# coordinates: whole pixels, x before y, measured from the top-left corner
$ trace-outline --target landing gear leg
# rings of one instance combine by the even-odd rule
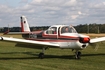
[[[75,55],[75,59],[81,59],[81,52],[77,50],[76,49]]]
[[[39,58],[42,59],[44,58],[44,54],[45,48],[43,48],[41,53],[39,53]]]

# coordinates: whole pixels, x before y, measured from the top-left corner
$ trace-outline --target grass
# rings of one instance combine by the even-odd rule
[[[90,46],[85,49],[81,51],[82,53],[81,59],[79,60],[75,60],[74,57],[74,53],[69,49],[62,49],[56,48],[58,49],[51,48],[45,51],[45,58],[43,59],[38,59],[38,55],[41,50],[39,49],[23,48],[19,47],[15,47],[15,43],[3,42],[1,40],[0,45],[0,69],[3,70],[104,70],[105,68],[105,42],[99,43],[100,46],[97,51],[93,51],[95,50],[90,47]],[[19,37],[20,39],[20,36],[16,35],[15,36],[15,37]]]
[[[90,33],[88,34],[84,34],[92,37],[100,37],[105,36],[105,34],[96,34]]]

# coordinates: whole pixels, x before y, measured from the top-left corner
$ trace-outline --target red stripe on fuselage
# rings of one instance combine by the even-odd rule
[[[54,34],[48,34],[50,35],[46,34],[46,36],[44,33],[42,34],[43,38],[57,38],[57,34],[53,35]]]
[[[58,38],[77,38],[79,37],[69,36],[60,36],[62,35],[58,36]]]
[[[78,39],[74,40],[66,40],[54,39],[40,39],[39,39],[30,38],[26,40],[30,40],[38,41],[47,42],[73,42],[78,41]]]
[[[46,37],[49,38],[77,38],[79,37],[71,36],[66,36],[58,35],[57,37],[57,34],[47,34],[43,33],[42,35],[45,39]]]

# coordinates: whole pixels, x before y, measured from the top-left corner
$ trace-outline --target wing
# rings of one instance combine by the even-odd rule
[[[0,37],[0,40],[3,41],[11,42],[22,43],[30,44],[40,46],[46,47],[44,46],[53,47],[58,47],[60,46],[56,43],[48,42],[44,42],[31,40],[20,39],[16,38],[8,37]]]
[[[95,43],[103,41],[105,41],[105,37],[102,37],[98,38],[90,39],[90,43]]]

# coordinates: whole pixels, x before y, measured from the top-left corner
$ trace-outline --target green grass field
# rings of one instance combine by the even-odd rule
[[[99,47],[100,46],[97,51],[96,51],[90,47],[90,46],[85,49],[81,51],[82,53],[81,59],[79,60],[74,59],[74,53],[70,50],[72,49],[61,49],[57,48],[59,49],[53,48],[53,49],[51,48],[45,51],[45,58],[43,59],[38,59],[38,55],[41,50],[39,49],[23,48],[19,47],[15,47],[15,43],[4,42],[0,41],[0,70],[105,70],[105,42],[103,42],[99,43]],[[15,37],[18,37],[16,34]]]

